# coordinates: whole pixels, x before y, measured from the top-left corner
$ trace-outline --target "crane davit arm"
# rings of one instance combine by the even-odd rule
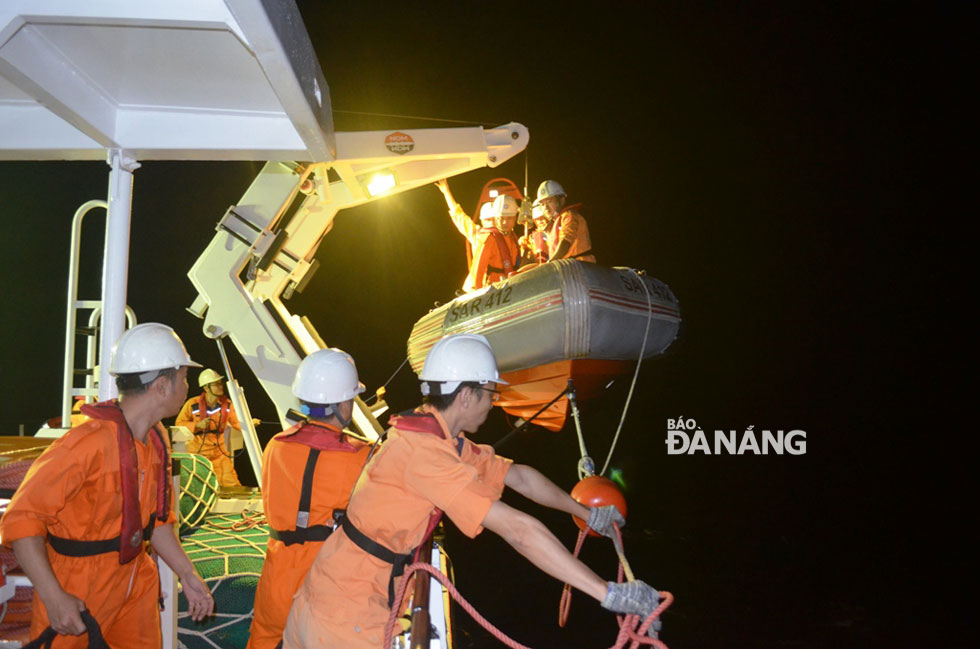
[[[282,301],[306,286],[319,264],[314,256],[338,211],[485,166],[496,167],[526,148],[529,136],[525,126],[512,123],[492,129],[478,127],[389,131],[336,132],[336,160],[312,163],[268,162],[236,205],[230,206],[217,225],[215,236],[187,274],[199,294],[188,310],[204,321],[203,334],[215,340],[230,338],[274,404],[284,428],[288,411],[300,405],[290,390],[297,366],[306,355],[326,346],[308,319],[290,313]],[[241,417],[243,433],[255,476],[261,481],[261,449],[238,386],[229,369],[229,393]],[[358,398],[352,424],[362,436],[374,440],[382,430],[370,409]]]

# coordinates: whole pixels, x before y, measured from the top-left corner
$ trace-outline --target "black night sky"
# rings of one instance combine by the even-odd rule
[[[945,99],[965,43],[946,27],[966,20],[948,8],[861,4],[847,8],[622,2],[526,5],[522,3],[308,2],[299,6],[328,81],[338,130],[440,127],[456,124],[356,115],[349,111],[527,125],[530,188],[549,177],[560,181],[587,218],[599,263],[643,269],[668,283],[682,304],[682,334],[666,355],[644,363],[613,465],[623,471],[630,510],[625,546],[637,576],[676,595],[662,638],[672,647],[861,647],[959,643],[967,604],[942,599],[961,578],[966,539],[952,529],[964,505],[947,494],[966,493],[965,469],[940,461],[925,432],[950,411],[948,388],[962,355],[950,355],[943,310],[953,304],[933,185],[959,106]],[[351,352],[370,391],[384,383],[403,359],[410,326],[436,302],[449,300],[465,276],[465,252],[437,190],[429,186],[339,214],[317,257],[323,265],[305,293],[287,303],[294,313],[310,316],[327,342]],[[32,429],[58,412],[70,219],[78,204],[105,196],[109,168],[103,163],[0,163],[3,269],[2,434]],[[135,174],[129,302],[141,320],[173,324],[197,360],[216,366],[219,354],[186,309],[196,296],[185,273],[210,240],[217,220],[245,191],[262,163],[146,163]],[[459,589],[492,621],[530,647],[609,647],[616,637],[615,618],[578,593],[568,629],[555,626],[561,585],[541,575],[490,533],[469,542],[452,528],[447,539]],[[805,456],[668,456],[666,420],[693,417],[705,429],[802,429],[808,433]],[[571,423],[557,435],[538,429],[506,444],[501,453],[537,467],[565,489],[574,486],[578,451]],[[591,455],[604,459],[629,386],[627,376],[582,410]],[[524,185],[524,154],[502,166],[450,179],[452,190],[469,211],[485,181],[502,174]],[[85,262],[91,269],[80,296],[96,299],[101,258],[102,217],[92,216]],[[233,363],[257,417],[274,420],[271,405],[234,351]],[[396,411],[416,404],[417,385],[407,368],[389,385],[389,402]],[[566,518],[510,497],[508,501],[537,515],[569,546],[577,533]],[[591,540],[584,557],[601,575],[614,579],[616,557],[608,543]],[[460,612],[458,647],[500,646]],[[478,439],[496,441],[509,429],[503,414],[494,412]],[[279,431],[260,426],[264,440]]]

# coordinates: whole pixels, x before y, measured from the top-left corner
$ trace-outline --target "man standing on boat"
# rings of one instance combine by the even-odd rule
[[[554,180],[546,180],[539,185],[534,206],[542,205],[553,222],[548,237],[551,246],[549,261],[568,258],[595,263],[596,259],[592,252],[588,226],[585,219],[577,210],[580,204],[565,206],[566,194],[562,186]]]
[[[350,424],[356,395],[364,391],[352,357],[339,349],[321,349],[306,357],[299,366],[291,391],[301,401],[303,413],[310,418],[275,436],[266,447],[263,460],[263,503],[270,530],[266,556],[255,597],[254,612],[247,649],[273,649],[280,643],[292,601],[323,543],[334,531],[336,511],[346,508],[351,491],[371,448],[369,444],[344,433],[344,428]]]
[[[536,229],[518,239],[522,250],[522,265],[533,263],[539,264],[548,262],[550,255],[550,249],[548,239],[548,232],[551,220],[543,205],[534,205],[532,209],[532,219]]]
[[[611,611],[649,615],[658,604],[659,593],[641,581],[618,585],[603,580],[571,554],[549,530],[536,519],[499,501],[505,486],[542,505],[586,519],[591,528],[607,536],[614,534],[612,522],[624,523],[615,506],[587,509],[533,468],[496,456],[491,446],[475,444],[463,434],[476,432],[486,419],[502,384],[492,349],[484,336],[458,333],[439,340],[428,353],[420,378],[424,404],[413,412],[392,417],[387,439],[370,461],[356,487],[341,526],[324,544],[294,602],[284,635],[284,649],[313,648],[373,649],[382,645],[384,629],[391,607],[402,607],[394,599],[397,583],[415,548],[423,542],[443,512],[470,538],[487,528],[496,533],[541,570],[589,594]]]
[[[211,369],[205,369],[200,374],[198,380],[199,386],[203,389],[202,393],[186,401],[176,418],[175,425],[185,427],[193,433],[194,439],[188,446],[188,450],[206,458],[211,462],[220,486],[241,486],[234,465],[233,459],[228,450],[229,443],[225,438],[236,433],[241,436],[241,425],[230,399],[226,396],[222,375]]]
[[[477,227],[453,196],[446,179],[434,183],[444,196],[453,223],[470,244],[473,252],[467,277],[463,286],[463,291],[470,292],[506,278],[516,271],[520,263],[519,243],[513,231],[519,209],[516,199],[507,195],[500,195],[495,198],[491,207],[490,214],[494,220],[494,227]]]
[[[64,636],[54,639],[53,649],[83,648],[89,644],[80,612],[87,609],[100,626],[107,644],[115,649],[158,649],[162,644],[159,620],[159,580],[156,566],[145,550],[146,540],[179,577],[192,619],[199,620],[212,614],[214,604],[209,591],[181,547],[175,533],[169,443],[160,419],[175,415],[187,395],[187,367],[198,367],[170,326],[148,322],[124,332],[113,349],[110,368],[120,392],[120,399],[82,407],[82,412],[91,418],[55,441],[32,465],[0,523],[3,544],[11,547],[34,588],[31,634],[36,638],[48,625]]]

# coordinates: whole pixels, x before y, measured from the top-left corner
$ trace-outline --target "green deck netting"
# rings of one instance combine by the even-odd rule
[[[218,497],[219,486],[211,462],[202,456],[188,453],[173,453],[173,459],[180,461],[180,494],[179,503],[181,524],[180,529],[181,536],[200,523],[211,509]]]
[[[253,612],[255,591],[262,568],[268,536],[268,529],[263,516],[251,514],[255,519],[244,519],[242,514],[208,514],[201,525],[180,536],[182,545],[199,573],[211,590],[215,600],[215,616],[204,623],[193,623],[187,612],[187,601],[181,592],[178,599],[178,642],[181,649],[245,649]]]

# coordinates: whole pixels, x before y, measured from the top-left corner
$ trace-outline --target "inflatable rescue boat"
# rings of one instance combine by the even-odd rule
[[[481,290],[461,296],[433,310],[416,322],[408,341],[408,358],[414,372],[420,373],[427,352],[440,338],[453,333],[478,333],[486,336],[494,349],[501,375],[510,385],[501,387],[502,395],[498,404],[508,413],[527,419],[562,392],[572,378],[579,399],[588,399],[602,389],[610,379],[629,372],[638,359],[662,354],[676,338],[681,320],[678,301],[665,283],[636,271],[567,259],[536,266]],[[569,402],[562,398],[535,418],[533,422],[556,432],[563,426]]]

